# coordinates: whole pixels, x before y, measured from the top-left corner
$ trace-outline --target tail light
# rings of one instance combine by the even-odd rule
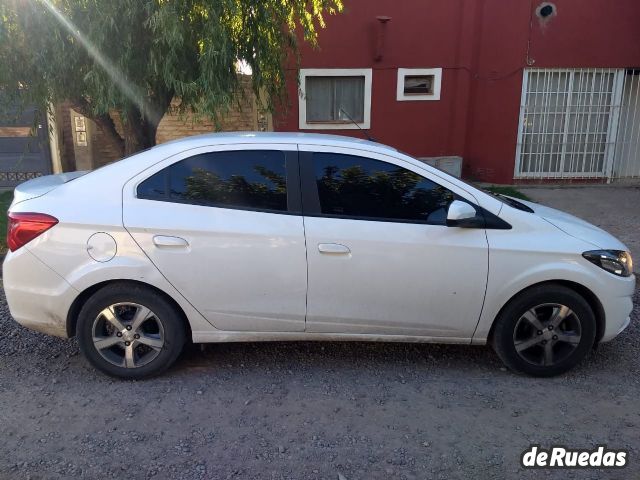
[[[13,252],[40,235],[58,223],[58,219],[49,215],[38,213],[8,212],[7,243],[8,248]]]

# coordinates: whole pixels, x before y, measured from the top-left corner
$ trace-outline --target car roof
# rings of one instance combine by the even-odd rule
[[[297,132],[257,132],[248,131],[244,132],[225,132],[204,134],[186,137],[161,144],[157,147],[180,144],[185,146],[194,147],[215,144],[256,143],[305,144],[339,146],[381,151],[398,152],[393,147],[372,141],[348,136]]]

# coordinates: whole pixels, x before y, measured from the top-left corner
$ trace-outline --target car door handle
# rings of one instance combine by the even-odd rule
[[[352,251],[346,246],[341,244],[333,243],[318,243],[318,249],[320,253],[335,254],[348,254]]]
[[[189,245],[188,241],[181,237],[171,236],[157,235],[153,237],[153,242],[155,246],[162,247],[186,247]]]

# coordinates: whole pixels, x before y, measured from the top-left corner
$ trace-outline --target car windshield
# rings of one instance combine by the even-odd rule
[[[507,195],[507,194],[492,190],[491,187],[486,188],[474,182],[466,180],[456,177],[457,180],[483,192],[512,207],[525,212],[534,213],[534,210],[520,201]],[[398,150],[399,152],[423,163],[427,162],[405,152]],[[428,164],[430,166],[448,175],[452,175],[450,173],[443,170],[434,165]]]

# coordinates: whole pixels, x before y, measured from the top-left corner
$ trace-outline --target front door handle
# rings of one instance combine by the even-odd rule
[[[341,244],[333,243],[318,243],[318,249],[320,253],[335,254],[348,254],[352,251],[346,246]]]
[[[186,239],[180,237],[172,236],[157,235],[153,237],[153,242],[155,246],[162,247],[188,247],[189,243]]]

